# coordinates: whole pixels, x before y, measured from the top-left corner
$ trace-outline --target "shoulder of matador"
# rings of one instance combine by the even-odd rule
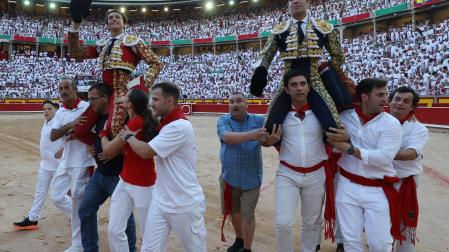
[[[123,39],[123,44],[126,46],[134,46],[138,44],[138,43],[142,41],[142,39],[136,36],[132,35],[126,35]]]
[[[312,19],[313,26],[320,32],[325,35],[331,33],[334,28],[334,26],[327,21],[318,19]]]
[[[272,29],[271,33],[275,35],[278,35],[283,33],[288,30],[288,29],[290,26],[290,20],[283,22],[277,25]]]
[[[107,46],[108,40],[102,39],[101,40],[97,40],[95,44],[97,47],[101,47],[100,48],[105,46],[106,44]]]

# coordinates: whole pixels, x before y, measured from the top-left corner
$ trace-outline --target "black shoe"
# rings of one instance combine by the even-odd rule
[[[29,217],[25,217],[22,221],[18,222],[14,222],[13,224],[17,230],[34,230],[38,228],[38,221],[31,221],[30,222]]]
[[[227,252],[238,252],[242,249],[244,248],[244,240],[240,238],[236,238],[236,239],[233,245],[230,246],[227,250]]]
[[[320,245],[319,243],[316,247],[316,250],[314,251],[319,251],[320,249]]]
[[[337,247],[336,252],[344,252],[344,247],[342,243],[337,243]]]
[[[239,252],[252,252],[251,249],[247,249],[243,248],[244,249],[239,250]]]

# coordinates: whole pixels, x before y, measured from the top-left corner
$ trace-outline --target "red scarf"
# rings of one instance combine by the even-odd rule
[[[366,186],[378,187],[382,187],[386,197],[389,205],[391,225],[390,233],[395,240],[401,241],[405,240],[405,236],[402,234],[400,226],[401,222],[401,216],[402,212],[399,192],[392,186],[400,180],[396,177],[390,177],[386,176],[382,179],[370,179],[348,172],[341,167],[339,170],[341,175],[345,177],[354,183]]]
[[[177,107],[177,108],[168,113],[167,115],[160,120],[160,125],[157,129],[158,132],[165,126],[172,122],[177,120],[179,119],[183,119],[187,120],[187,119],[183,111],[180,107]]]
[[[371,120],[375,118],[376,116],[380,114],[381,113],[377,113],[372,115],[365,115],[362,110],[361,106],[355,106],[355,111],[359,117],[362,121],[363,122],[362,125],[366,124],[367,123]]]
[[[403,179],[399,190],[399,194],[401,201],[402,217],[402,221],[406,229],[408,228],[410,232],[410,239],[412,244],[415,244],[416,239],[416,229],[418,220],[419,208],[417,197],[416,185],[413,175]]]
[[[335,175],[338,171],[338,163],[337,165],[338,160],[341,156],[341,154],[333,153],[333,146],[326,144],[325,149],[329,159],[325,161],[325,167],[324,165],[326,178],[325,184],[326,182],[326,193],[324,215],[324,229],[325,239],[332,239],[332,243],[335,241],[334,236],[334,232],[336,216],[335,202],[334,179],[333,181]]]
[[[406,121],[407,121],[411,119],[414,115],[414,112],[413,111],[409,113],[404,119],[400,120],[399,120],[402,126],[405,122]]]
[[[308,104],[306,104],[298,109],[296,109],[292,104],[291,110],[289,111],[294,111],[297,113],[294,115],[302,120],[305,117],[305,113],[306,111],[311,109],[310,105]]]
[[[81,101],[81,100],[78,96],[73,103],[71,107],[70,107],[66,104],[64,103],[63,105],[65,109],[74,110],[72,109],[77,109],[79,104]]]

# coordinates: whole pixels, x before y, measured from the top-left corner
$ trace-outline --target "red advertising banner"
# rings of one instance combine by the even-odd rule
[[[170,41],[168,40],[165,40],[161,41],[151,41],[151,45],[154,46],[159,46],[170,45]]]
[[[37,38],[35,37],[29,37],[17,35],[14,35],[13,38],[14,41],[23,42],[28,42],[32,43],[36,42]]]
[[[357,22],[366,19],[370,18],[370,13],[366,12],[367,13],[364,13],[348,17],[345,17],[341,19],[341,22],[344,23],[348,23]]]
[[[254,33],[250,34],[238,35],[238,40],[245,40],[254,39],[258,38],[258,33]]]
[[[213,38],[196,38],[198,39],[193,39],[193,43],[197,44],[208,43],[213,43]]]

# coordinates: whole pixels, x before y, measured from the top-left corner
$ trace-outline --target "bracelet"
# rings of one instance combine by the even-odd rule
[[[135,136],[132,134],[127,134],[126,136],[125,134],[124,141],[127,142],[129,138]]]

